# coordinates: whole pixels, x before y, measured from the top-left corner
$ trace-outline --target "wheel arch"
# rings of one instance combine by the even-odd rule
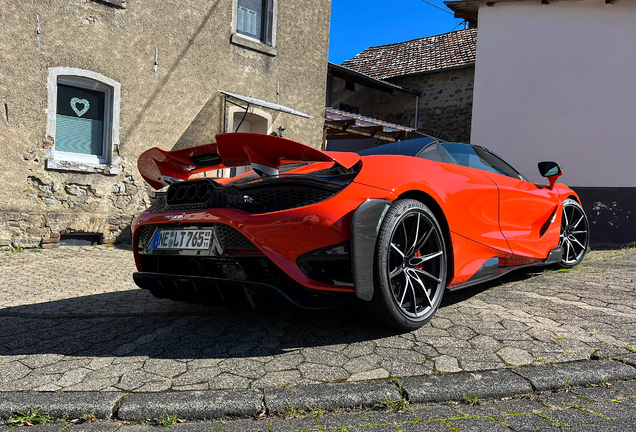
[[[410,190],[400,194],[397,199],[413,199],[419,201],[429,208],[433,213],[437,220],[444,236],[444,240],[447,246],[447,267],[446,271],[447,277],[447,282],[453,279],[454,273],[454,257],[449,225],[446,217],[439,203],[430,195],[425,192],[418,190]]]

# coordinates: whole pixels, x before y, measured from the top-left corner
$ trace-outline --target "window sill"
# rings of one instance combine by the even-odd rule
[[[266,45],[254,40],[243,36],[237,33],[232,34],[230,42],[233,44],[256,51],[270,56],[276,56],[277,52],[276,48],[268,45]]]
[[[119,174],[118,159],[116,156],[112,164],[101,164],[63,160],[57,160],[53,158],[47,158],[46,160],[45,169],[50,170],[70,171],[88,173],[99,173],[107,175],[115,175]]]
[[[128,1],[129,0],[96,0],[99,2],[112,6],[123,9],[126,9]]]

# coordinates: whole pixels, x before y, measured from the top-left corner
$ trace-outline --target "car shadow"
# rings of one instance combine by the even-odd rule
[[[43,354],[95,357],[147,356],[155,358],[185,359],[271,356],[304,348],[353,343],[393,336],[401,333],[378,327],[360,320],[354,312],[344,309],[317,311],[308,311],[282,305],[265,313],[225,307],[216,307],[155,299],[147,290],[136,289],[124,291],[99,294],[0,309],[0,356]]]
[[[278,304],[263,313],[241,308],[217,307],[156,299],[146,290],[135,289],[18,306],[0,309],[0,356],[43,354],[58,354],[71,356],[108,357],[144,356],[169,359],[226,358],[271,356],[306,348],[349,344],[386,338],[406,333],[382,327],[351,307],[320,311],[302,310],[286,304]],[[529,279],[537,272],[519,271],[485,284],[446,294],[440,308],[451,306],[501,284]]]
[[[506,274],[499,278],[476,285],[463,289],[459,289],[455,291],[446,292],[439,308],[447,307],[459,303],[487,290],[496,287],[510,283],[529,280],[544,272],[547,267],[530,267],[523,269],[519,269]]]

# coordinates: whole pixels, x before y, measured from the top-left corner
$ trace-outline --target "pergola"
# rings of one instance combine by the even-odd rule
[[[347,112],[328,107],[325,111],[325,122],[324,127],[326,140],[355,139],[374,138],[389,142],[393,142],[405,139],[413,138],[420,135],[415,129]]]

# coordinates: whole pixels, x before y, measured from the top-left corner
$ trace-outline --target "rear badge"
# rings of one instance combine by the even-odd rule
[[[182,219],[185,217],[186,213],[184,212],[183,214],[177,215],[168,215],[164,216],[164,219],[170,219],[168,220],[178,219]]]

